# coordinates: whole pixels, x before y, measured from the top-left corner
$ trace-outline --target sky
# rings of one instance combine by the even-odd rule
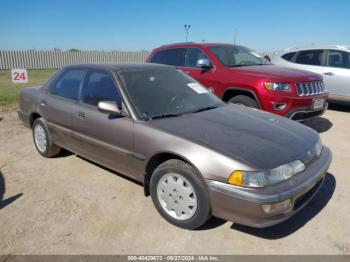
[[[280,0],[178,0],[89,0],[33,0],[29,1],[21,0],[12,1],[6,0],[0,0],[0,50],[49,50],[56,48],[63,50],[74,48],[82,50],[118,50],[129,51],[150,50],[161,45],[165,44],[185,41],[185,24],[190,24],[189,41],[200,42],[216,42],[233,43],[235,29],[237,29],[236,42],[259,51],[272,51],[295,46],[301,46],[313,44],[345,44],[350,45],[350,0],[292,0],[288,1]]]

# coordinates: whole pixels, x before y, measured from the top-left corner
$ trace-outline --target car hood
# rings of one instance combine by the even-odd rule
[[[268,170],[283,164],[296,160],[305,160],[307,156],[310,158],[310,154],[314,149],[315,145],[319,138],[318,134],[313,130],[298,123],[276,115],[257,110],[235,105],[227,105],[218,108],[197,113],[183,115],[178,117],[161,119],[149,121],[149,124],[153,127],[198,144],[204,146],[259,170]]]
[[[247,76],[261,79],[262,77],[271,81],[290,82],[299,83],[297,82],[317,81],[321,81],[322,77],[318,74],[307,71],[278,66],[276,65],[258,65],[256,66],[248,66],[232,68],[228,70],[234,70],[236,74],[241,74]]]

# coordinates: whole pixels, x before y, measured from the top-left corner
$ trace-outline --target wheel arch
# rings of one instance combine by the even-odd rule
[[[262,108],[261,105],[260,101],[258,97],[254,91],[248,89],[237,87],[228,87],[224,92],[222,99],[224,102],[228,102],[229,99],[235,96],[242,95],[248,96],[249,97],[255,100],[258,104],[259,108]]]
[[[171,159],[176,159],[181,160],[187,163],[197,170],[199,174],[200,173],[198,169],[196,167],[190,160],[185,157],[174,152],[164,151],[163,152],[159,152],[150,157],[146,162],[145,169],[144,186],[144,190],[145,196],[150,196],[149,183],[152,175],[155,169],[161,164]]]
[[[36,119],[41,118],[41,115],[40,114],[36,112],[32,112],[31,114],[30,112],[29,119],[29,124],[32,129],[33,124]]]

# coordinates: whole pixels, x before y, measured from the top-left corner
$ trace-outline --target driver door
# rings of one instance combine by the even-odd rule
[[[81,90],[79,102],[74,110],[73,117],[74,135],[76,140],[79,145],[79,149],[81,154],[86,157],[101,164],[125,174],[131,175],[133,172],[132,167],[134,166],[133,149],[134,124],[133,119],[126,117],[118,117],[99,112],[97,107],[99,102],[104,101],[113,101],[120,105],[122,100],[115,81],[112,75],[108,72],[96,70],[90,70],[88,74]]]

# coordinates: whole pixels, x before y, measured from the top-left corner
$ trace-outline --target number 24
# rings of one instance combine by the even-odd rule
[[[26,78],[25,73],[14,72],[14,80],[26,80]]]

